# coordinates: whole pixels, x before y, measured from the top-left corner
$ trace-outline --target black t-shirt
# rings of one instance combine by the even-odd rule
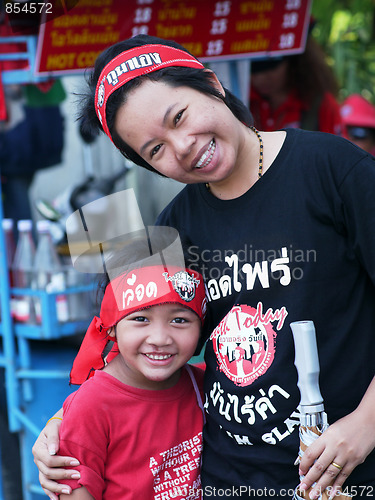
[[[299,395],[294,357],[294,346],[290,326],[291,321],[314,320],[320,364],[320,384],[329,423],[353,411],[360,401],[375,372],[375,159],[344,139],[328,134],[288,129],[285,141],[277,157],[261,179],[245,194],[233,200],[221,200],[215,197],[201,184],[187,186],[161,214],[157,224],[173,226],[178,229],[191,261],[202,269],[206,281],[209,302],[208,339],[205,352],[206,366],[205,388],[208,417],[204,434],[203,479],[205,487],[228,488],[244,486],[276,492],[293,488],[299,483],[298,468],[293,465],[298,453]],[[375,457],[374,453],[352,473],[347,482],[360,485],[375,484]]]

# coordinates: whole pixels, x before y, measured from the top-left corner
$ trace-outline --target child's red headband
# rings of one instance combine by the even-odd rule
[[[206,310],[205,288],[202,276],[194,271],[178,267],[158,265],[132,270],[115,278],[107,287],[101,304],[100,317],[94,317],[86,333],[77,356],[74,361],[70,376],[70,382],[74,384],[82,384],[94,370],[104,368],[103,352],[108,342],[115,339],[108,336],[107,331],[125,317],[138,310],[157,305],[168,303],[178,303],[194,311],[203,323]],[[111,360],[118,353],[114,350],[110,357]]]
[[[96,88],[95,95],[95,109],[104,131],[108,136],[112,140],[108,127],[106,117],[106,106],[109,96],[116,90],[130,80],[135,78],[158,70],[165,67],[178,66],[196,68],[204,68],[202,63],[185,51],[168,46],[155,44],[150,44],[127,50],[121,53],[108,63],[101,72]]]

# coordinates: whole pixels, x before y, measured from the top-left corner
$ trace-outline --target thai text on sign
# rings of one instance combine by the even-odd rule
[[[37,67],[37,74],[55,74],[81,72],[88,66],[92,66],[98,54],[107,47],[121,40],[140,34],[146,34],[177,41],[202,61],[219,60],[231,60],[281,54],[291,54],[303,51],[307,34],[312,0],[204,0],[125,0],[79,0],[76,6],[63,15],[54,15],[41,26],[38,42]]]

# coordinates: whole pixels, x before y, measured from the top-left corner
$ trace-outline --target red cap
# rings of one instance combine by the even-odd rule
[[[354,126],[370,128],[375,128],[375,106],[359,94],[353,94],[346,99],[343,104],[341,108],[341,114],[343,121],[344,125],[349,126]]]
[[[108,330],[126,316],[138,310],[157,305],[168,303],[178,303],[191,310],[197,314],[203,324],[206,312],[206,305],[205,288],[203,278],[198,272],[173,266],[166,266],[158,265],[132,270],[113,279],[107,287],[101,304],[100,317],[95,316],[88,328],[78,353],[74,361],[70,376],[70,383],[75,384],[81,384],[92,375],[94,371],[103,368],[104,364],[103,353],[109,341],[117,341],[107,335]],[[119,354],[117,349],[113,347],[108,360]]]

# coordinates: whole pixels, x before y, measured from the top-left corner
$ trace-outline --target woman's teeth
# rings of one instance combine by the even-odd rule
[[[216,144],[214,139],[212,139],[207,150],[201,157],[197,163],[195,168],[199,169],[205,167],[211,160],[216,148]]]
[[[162,355],[150,354],[146,354],[146,358],[147,357],[154,360],[164,360],[169,358],[173,356],[171,354],[167,355]]]

